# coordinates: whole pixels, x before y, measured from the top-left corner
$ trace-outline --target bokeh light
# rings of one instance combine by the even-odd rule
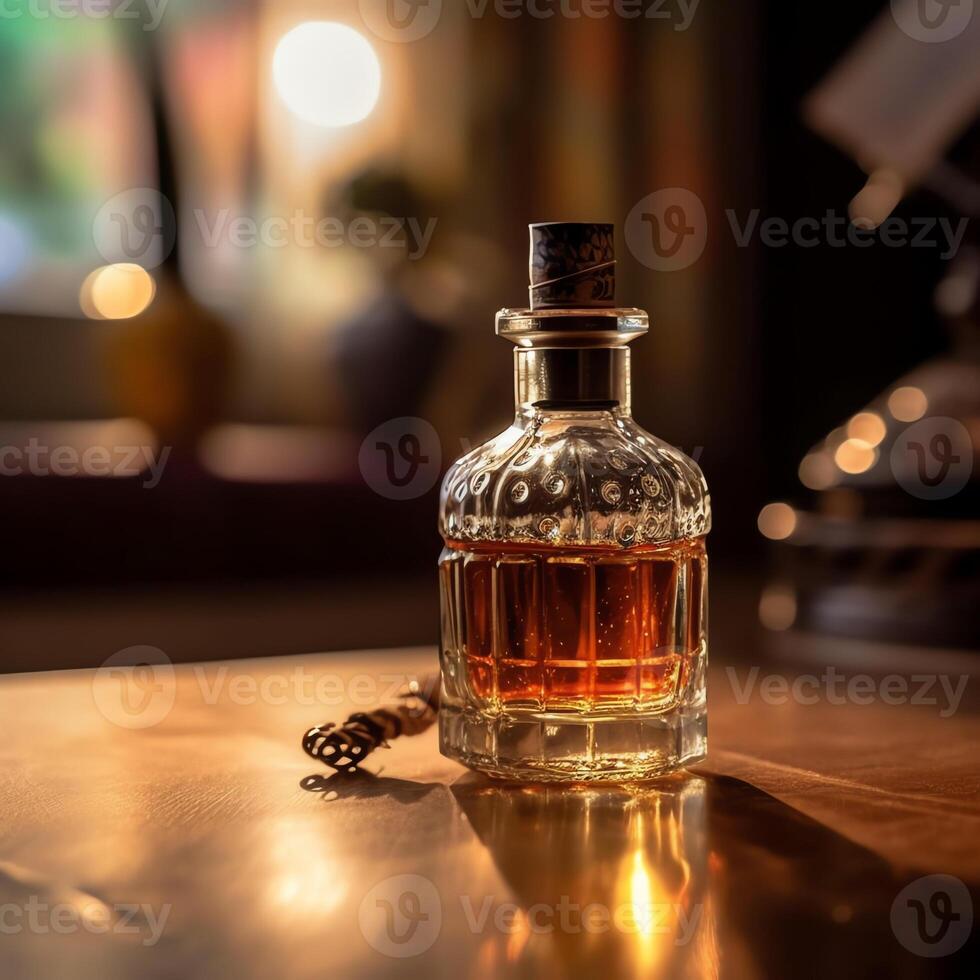
[[[762,508],[758,517],[758,527],[763,536],[771,540],[782,540],[791,536],[796,529],[797,521],[796,513],[788,503],[777,502],[769,504]]]
[[[80,291],[79,300],[83,312],[92,319],[125,319],[133,317],[144,311],[151,303],[155,294],[155,284],[151,275],[139,265],[128,263],[121,263],[101,267],[90,273],[83,283]]]
[[[877,462],[878,454],[876,449],[861,439],[849,438],[838,447],[835,453],[834,459],[839,469],[848,474],[855,475],[863,473],[870,469]]]
[[[381,81],[381,70],[377,55],[367,40],[355,30],[343,24],[320,21],[300,23],[281,38],[273,56],[273,77],[278,94],[293,113],[305,121],[322,127],[343,127],[359,122],[368,116],[379,100]]]
[[[795,624],[797,613],[797,601],[795,592],[791,587],[782,585],[774,585],[765,589],[760,597],[758,612],[760,623],[767,629],[775,631],[784,631],[789,629]]]
[[[921,389],[911,386],[904,386],[894,390],[888,400],[888,408],[894,418],[899,421],[908,422],[913,422],[923,417],[928,409],[928,399]]]
[[[887,431],[886,426],[881,416],[873,412],[862,412],[855,415],[847,425],[847,434],[850,438],[862,441],[872,447],[878,446],[884,438]]]
[[[802,484],[809,489],[818,491],[827,489],[835,484],[837,477],[837,473],[830,455],[826,452],[816,452],[806,456],[799,466],[798,475]]]

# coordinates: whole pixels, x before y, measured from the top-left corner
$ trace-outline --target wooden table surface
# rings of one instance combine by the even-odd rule
[[[936,705],[767,703],[758,690],[743,705],[728,673],[715,668],[709,687],[710,757],[694,771],[641,788],[580,789],[506,786],[476,776],[439,756],[435,729],[378,752],[360,774],[329,778],[298,746],[305,728],[370,704],[401,680],[433,672],[435,651],[410,649],[192,665],[13,675],[0,679],[0,978],[214,978],[509,977],[911,976],[966,975],[976,956],[977,936],[946,956],[918,956],[901,891],[924,876],[944,875],[958,918],[949,933],[970,928],[980,880],[980,806],[977,793],[978,718],[964,707],[944,718]],[[913,899],[936,882],[912,884]]]

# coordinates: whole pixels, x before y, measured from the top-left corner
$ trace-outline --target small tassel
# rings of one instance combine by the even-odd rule
[[[380,708],[371,712],[360,712],[353,714],[339,728],[333,721],[311,729],[303,736],[302,744],[305,753],[338,771],[352,772],[378,747],[389,747],[389,741],[402,735],[417,735],[428,729],[436,720],[439,704],[438,682],[434,679],[428,679],[421,685],[414,680],[399,696],[401,702],[389,708]]]

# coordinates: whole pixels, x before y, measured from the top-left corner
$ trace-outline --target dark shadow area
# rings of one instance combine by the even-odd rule
[[[441,789],[442,783],[425,783],[376,775],[360,769],[356,769],[351,772],[338,772],[331,775],[311,774],[301,780],[299,785],[305,792],[321,794],[323,801],[387,798],[405,805],[417,803],[434,790]]]
[[[591,976],[673,976],[781,977],[803,975],[825,977],[895,977],[966,976],[976,961],[975,940],[945,959],[925,959],[905,950],[891,929],[890,912],[893,901],[908,881],[879,857],[748,784],[733,778],[677,776],[640,788],[553,788],[541,786],[505,786],[468,774],[451,790],[524,911],[539,903],[555,908],[565,897],[580,908],[593,903],[614,910],[626,904],[652,912],[645,929],[612,928],[600,933],[557,929],[552,938],[553,967]]]

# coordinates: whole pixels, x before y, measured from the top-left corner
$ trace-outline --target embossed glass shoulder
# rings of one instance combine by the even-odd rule
[[[499,312],[496,332],[516,344],[516,418],[506,431],[459,459],[447,473],[442,490],[440,530],[446,544],[440,560],[442,700],[440,730],[442,752],[469,766],[505,778],[532,780],[632,780],[656,776],[703,758],[706,750],[707,565],[704,538],[710,527],[710,501],[704,478],[693,460],[639,427],[630,414],[629,342],[647,330],[647,315],[638,309],[615,309],[612,228],[607,225],[551,224],[532,226],[531,308]]]

